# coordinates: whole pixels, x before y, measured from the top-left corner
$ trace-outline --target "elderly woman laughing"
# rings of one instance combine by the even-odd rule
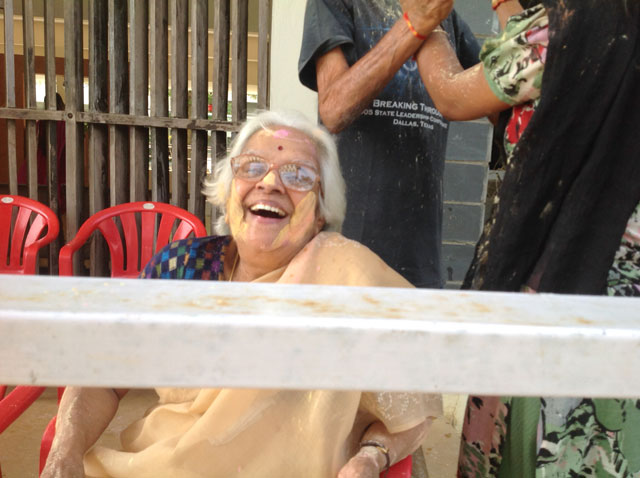
[[[66,389],[60,408],[56,437],[43,476],[140,477],[374,477],[416,449],[425,435],[431,418],[440,413],[440,397],[419,394],[313,390],[157,389],[160,403],[122,432],[122,451],[96,446],[90,449],[114,415],[124,390]],[[264,112],[245,124],[234,142],[229,156],[219,162],[213,179],[205,181],[204,193],[221,212],[215,231],[220,235],[179,241],[167,246],[150,261],[142,275],[146,278],[188,279],[369,286],[412,287],[367,248],[339,235],[345,211],[345,190],[333,138],[324,130],[297,113]]]

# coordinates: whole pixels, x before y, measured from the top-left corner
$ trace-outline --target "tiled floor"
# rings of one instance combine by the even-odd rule
[[[444,415],[434,421],[427,437],[422,446],[429,475],[429,478],[454,478],[456,474],[462,425],[467,395],[443,395],[443,407]]]

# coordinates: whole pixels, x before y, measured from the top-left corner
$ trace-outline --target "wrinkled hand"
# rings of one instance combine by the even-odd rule
[[[345,464],[338,474],[338,478],[378,478],[380,474],[380,470],[375,453],[370,453],[367,449],[363,448]]]
[[[440,24],[450,13],[453,7],[453,0],[399,0],[402,10],[407,13],[412,24],[418,33],[427,36],[433,28]]]

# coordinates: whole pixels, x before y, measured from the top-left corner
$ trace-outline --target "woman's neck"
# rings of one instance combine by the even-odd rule
[[[245,261],[239,258],[237,266],[233,272],[229,279],[231,281],[250,282],[262,276],[268,272],[266,269],[253,267]]]
[[[256,254],[241,254],[236,246],[227,259],[225,259],[224,270],[229,272],[224,274],[227,281],[233,281],[250,282],[284,266],[290,262],[291,257],[282,258],[278,257],[272,253],[264,252]]]

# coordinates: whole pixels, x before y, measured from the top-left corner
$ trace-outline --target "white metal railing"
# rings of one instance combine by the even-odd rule
[[[640,299],[576,296],[320,286],[295,286],[219,282],[66,278],[31,276],[0,276],[0,383],[16,384],[145,387],[168,386],[207,386],[318,389],[396,390],[506,395],[640,397],[640,381],[636,380],[640,364]]]

